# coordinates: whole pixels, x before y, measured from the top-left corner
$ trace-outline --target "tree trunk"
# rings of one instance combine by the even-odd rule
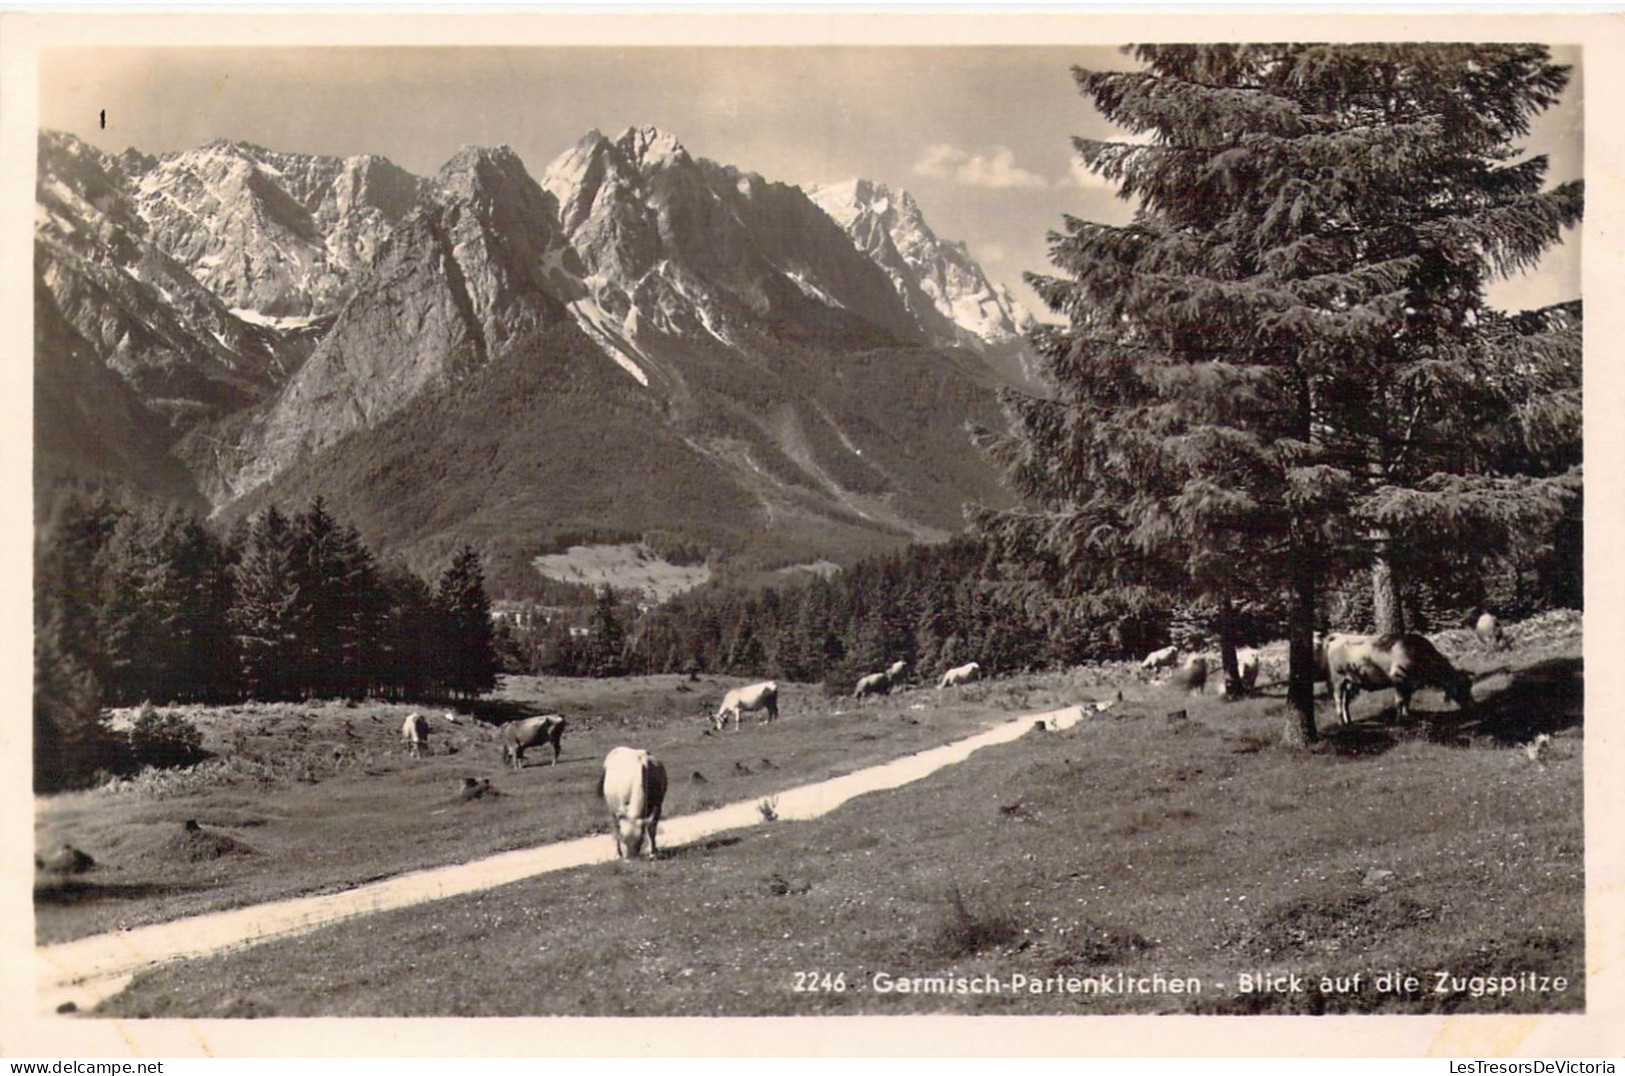
[[[1314,643],[1317,579],[1316,566],[1301,543],[1296,542],[1292,558],[1291,581],[1292,589],[1288,623],[1289,655],[1288,701],[1296,720],[1288,723],[1285,738],[1288,743],[1301,745],[1312,744],[1318,740],[1314,700],[1316,666]]]
[[[1373,612],[1376,634],[1399,634],[1405,630],[1405,619],[1398,579],[1387,556],[1387,539],[1380,536],[1372,562]]]
[[[1243,694],[1236,651],[1236,630],[1233,603],[1227,595],[1221,601],[1218,620],[1218,627],[1223,675],[1224,693],[1226,698],[1235,698]]]

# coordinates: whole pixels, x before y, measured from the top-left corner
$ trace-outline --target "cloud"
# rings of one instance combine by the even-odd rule
[[[988,188],[1040,188],[1050,186],[1044,178],[1015,164],[1013,150],[1003,146],[995,147],[990,154],[974,154],[948,144],[938,144],[928,147],[913,167],[914,174],[953,181],[963,185]]]
[[[1089,169],[1081,158],[1074,158],[1071,163],[1068,175],[1057,181],[1056,187],[1076,187],[1081,189],[1114,192],[1118,189],[1116,184]]]

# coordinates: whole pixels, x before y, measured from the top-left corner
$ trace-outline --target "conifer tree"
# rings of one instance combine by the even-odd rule
[[[589,632],[590,642],[586,673],[593,677],[609,677],[621,675],[624,671],[623,654],[626,638],[626,633],[619,614],[613,588],[606,583],[597,590]]]
[[[423,580],[401,563],[386,563],[379,571],[379,583],[384,596],[385,609],[375,677],[386,694],[398,699],[423,698],[445,688],[437,680],[441,673],[439,656],[443,643],[442,632],[433,592]]]
[[[107,661],[104,685],[109,701],[126,704],[141,701],[199,700],[219,697],[232,679],[224,616],[228,597],[224,547],[200,522],[174,506],[145,505],[124,512],[98,556],[99,608],[102,642]]]
[[[232,567],[233,598],[227,617],[234,641],[242,690],[251,698],[266,700],[289,698],[296,694],[300,632],[299,582],[295,573],[293,532],[287,519],[273,505],[252,519],[238,563]]]
[[[64,491],[44,510],[36,536],[35,565],[33,723],[33,767],[35,791],[46,792],[84,785],[99,768],[113,769],[116,741],[101,717],[101,688],[96,670],[104,661],[97,621],[97,555],[119,521],[122,512],[104,497],[85,497],[74,491]]]
[[[479,553],[466,545],[440,577],[435,594],[442,634],[442,651],[446,659],[443,677],[444,687],[455,696],[470,698],[489,691],[496,685],[497,662],[494,646],[494,631]]]
[[[1027,506],[976,515],[1004,555],[1037,560],[1062,585],[1203,593],[1223,603],[1276,587],[1288,598],[1291,698],[1302,737],[1314,738],[1312,636],[1320,587],[1338,572],[1362,565],[1382,590],[1378,628],[1397,627],[1394,569],[1456,542],[1490,547],[1554,522],[1577,475],[1535,459],[1542,381],[1562,381],[1567,359],[1552,352],[1529,364],[1493,347],[1483,295],[1490,276],[1530,267],[1582,214],[1580,183],[1543,190],[1547,160],[1519,155],[1532,116],[1557,102],[1569,73],[1533,45],[1283,45],[1139,46],[1140,71],[1074,73],[1084,96],[1132,141],[1074,140],[1083,161],[1139,207],[1121,228],[1068,217],[1050,245],[1060,276],[1032,280],[1045,301],[1070,323],[1034,334],[1058,392],[1048,399],[1006,394],[1014,433],[984,437]],[[1519,452],[1489,452],[1499,429],[1519,434]]]

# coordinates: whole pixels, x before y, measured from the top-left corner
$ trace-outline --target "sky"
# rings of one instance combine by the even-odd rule
[[[1130,68],[1134,63],[1113,47],[1073,45],[1058,47],[472,47],[412,48],[207,47],[52,49],[40,53],[40,124],[68,131],[114,154],[130,146],[159,155],[224,137],[287,151],[344,155],[375,152],[418,174],[429,175],[464,145],[509,144],[535,176],[590,129],[613,136],[629,126],[653,125],[675,136],[692,154],[800,186],[862,177],[911,192],[939,238],[963,241],[993,279],[1008,285],[1035,314],[1045,314],[1021,275],[1049,272],[1047,234],[1062,227],[1064,214],[1111,223],[1124,223],[1132,212],[1110,186],[1076,167],[1071,138],[1114,134],[1077,90],[1070,69]],[[1552,155],[1552,182],[1582,175],[1579,49],[1553,50],[1577,70],[1563,101],[1537,121],[1529,148]],[[1573,235],[1533,272],[1493,287],[1490,301],[1509,310],[1537,306],[1579,295],[1579,240]]]

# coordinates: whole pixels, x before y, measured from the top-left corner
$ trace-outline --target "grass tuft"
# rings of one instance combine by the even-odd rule
[[[1014,915],[1006,912],[973,910],[968,904],[959,886],[955,884],[949,888],[947,913],[933,934],[930,945],[931,955],[952,960],[1013,943],[1021,934],[1020,923]]]

